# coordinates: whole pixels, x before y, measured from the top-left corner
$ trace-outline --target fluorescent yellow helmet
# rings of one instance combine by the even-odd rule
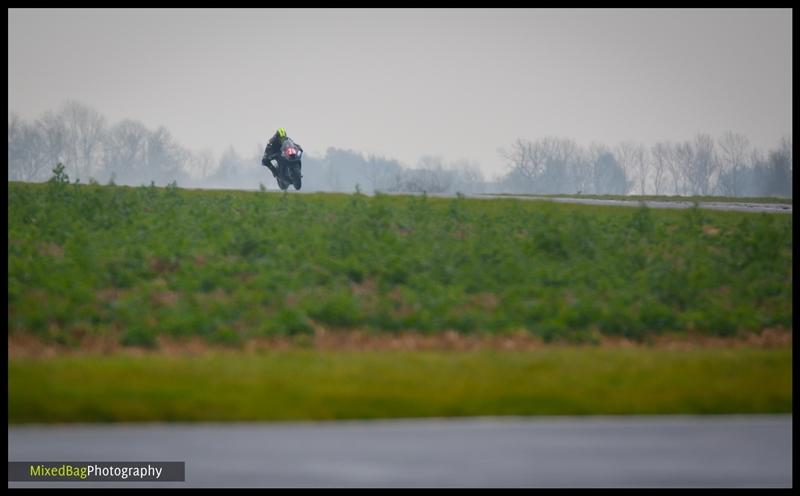
[[[277,133],[278,135],[281,139],[286,138],[286,133],[285,129],[281,127],[282,128],[278,128]]]

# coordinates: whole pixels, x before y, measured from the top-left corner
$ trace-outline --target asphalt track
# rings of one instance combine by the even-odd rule
[[[486,199],[513,199],[535,201],[541,201],[602,206],[614,206],[637,207],[644,205],[650,208],[665,209],[686,209],[691,208],[696,204],[691,201],[665,201],[632,199],[628,200],[563,197],[500,194],[467,194],[465,198]],[[698,208],[706,209],[761,213],[792,213],[792,203],[780,203],[782,204],[737,202],[697,202]],[[448,198],[455,197],[449,194],[441,195],[433,194],[428,196]]]
[[[644,205],[650,208],[669,209],[686,209],[694,206],[694,202],[684,201],[625,200],[600,199],[584,198],[559,197],[518,196],[509,195],[478,195],[469,197],[482,198],[509,198],[581,204],[593,205],[620,206],[638,207]],[[735,211],[761,213],[792,213],[792,204],[749,203],[745,202],[697,202],[698,208],[717,210]]]
[[[130,424],[62,426],[9,426],[8,461],[186,461],[186,482],[158,483],[131,482],[113,483],[33,483],[9,482],[9,487],[462,487],[792,487],[792,415],[734,415],[730,416],[657,416],[434,419],[289,423],[186,424]]]
[[[473,193],[464,195],[465,198],[476,199],[513,199],[535,201],[542,201],[603,206],[617,206],[636,207],[644,205],[650,208],[665,209],[688,209],[696,204],[692,201],[667,201],[631,199],[627,200],[544,196],[482,193]],[[779,213],[792,214],[792,206],[791,199],[786,199],[787,203],[760,203],[738,202],[697,202],[698,208],[705,209],[761,213]],[[297,191],[290,187],[286,194],[304,194],[325,193],[330,191],[303,190]],[[422,193],[396,192],[384,192],[384,194],[395,196],[422,196]],[[454,194],[447,194],[429,193],[428,197],[445,198],[456,198]],[[276,189],[269,189],[269,193],[281,193]],[[259,191],[254,189],[247,189],[246,191]],[[342,192],[329,192],[333,193],[344,193]]]

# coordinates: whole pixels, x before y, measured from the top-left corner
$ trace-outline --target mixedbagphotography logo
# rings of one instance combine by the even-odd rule
[[[93,481],[151,482],[156,481],[178,482],[185,481],[185,462],[9,462],[8,469],[9,481],[22,482],[57,482],[68,481],[72,482]]]

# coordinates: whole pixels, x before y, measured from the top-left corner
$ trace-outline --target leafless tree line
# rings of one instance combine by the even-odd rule
[[[708,134],[698,134],[692,141],[676,142],[659,142],[650,147],[626,141],[612,149],[600,144],[593,144],[585,148],[568,139],[547,137],[534,141],[516,140],[509,150],[500,150],[510,169],[502,186],[515,192],[538,193],[571,193],[659,195],[671,194],[684,196],[709,195],[734,196],[791,196],[792,158],[792,145],[788,138],[782,139],[777,148],[766,153],[752,147],[746,136],[729,131],[716,140]]]
[[[321,191],[353,191],[357,188],[365,193],[386,192],[466,193],[476,193],[485,192],[487,184],[477,164],[464,160],[448,163],[438,156],[422,156],[414,168],[405,167],[398,161],[374,154],[365,156],[357,151],[329,148],[321,159],[309,157],[303,161],[304,176],[308,178],[308,188]]]
[[[508,165],[507,173],[496,181],[486,181],[478,165],[465,160],[449,163],[437,156],[422,156],[414,168],[407,168],[395,160],[375,155],[364,156],[356,151],[329,148],[323,158],[304,158],[304,188],[322,191],[352,191],[357,187],[364,191],[451,193],[507,192],[512,193],[549,193],[758,196],[791,196],[792,150],[790,139],[784,138],[775,149],[764,152],[751,146],[747,136],[729,131],[716,139],[707,134],[697,134],[693,140],[678,142],[659,142],[649,147],[626,141],[612,148],[596,143],[584,147],[567,138],[544,137],[534,141],[518,139],[509,148],[499,150]],[[78,102],[68,102],[56,112],[49,111],[33,122],[27,122],[12,113],[8,119],[8,179],[34,182],[49,179],[56,164],[63,163],[70,178],[135,185],[153,182],[163,185],[173,181],[196,186],[254,188],[260,181],[271,183],[271,177],[259,163],[263,145],[250,157],[241,157],[230,147],[217,162],[209,151],[193,152],[179,145],[164,127],[152,131],[137,121],[126,120],[110,125],[104,117],[91,108]]]
[[[185,181],[193,168],[208,166],[207,157],[202,154],[195,154],[181,147],[164,127],[153,130],[147,129],[141,122],[125,120],[110,126],[104,117],[89,107],[77,102],[68,102],[56,112],[49,111],[33,122],[28,122],[13,114],[9,117],[8,134],[8,179],[35,182],[45,180],[50,177],[56,164],[62,163],[69,177],[83,181],[114,181],[123,184],[135,184],[141,182],[165,184],[174,181]]]

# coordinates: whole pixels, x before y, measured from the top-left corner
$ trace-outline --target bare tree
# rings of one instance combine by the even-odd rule
[[[762,194],[767,196],[792,197],[792,153],[791,142],[788,138],[784,138],[777,149],[769,151],[764,169],[764,179],[762,189]]]
[[[480,193],[484,192],[485,184],[483,176],[477,163],[473,163],[465,159],[454,162],[451,166],[454,176],[454,180],[453,189],[458,192],[465,193]]]
[[[780,147],[781,153],[785,154],[788,160],[790,172],[792,170],[793,150],[792,145],[792,141],[790,136],[784,136],[780,142]]]
[[[766,174],[767,162],[765,154],[759,148],[754,148],[750,151],[748,160],[749,166],[746,170],[744,179],[742,196],[759,196],[763,194],[766,184]]]
[[[179,144],[175,142],[171,134],[166,128],[162,126],[147,135],[147,145],[146,149],[145,162],[148,169],[148,177],[146,179],[164,184],[175,181],[181,181],[185,179],[182,165],[185,161],[186,152]]]
[[[676,195],[685,195],[694,194],[691,186],[692,170],[694,163],[694,148],[690,142],[674,144],[672,151],[670,165],[671,173],[675,183]]]
[[[28,160],[25,160],[25,154],[29,149],[26,145],[24,138],[25,128],[25,122],[12,112],[9,116],[8,127],[8,180],[31,180],[26,177],[28,170]]]
[[[546,137],[533,142],[526,142],[520,139],[515,141],[510,151],[503,150],[501,154],[507,159],[514,176],[523,179],[524,184],[518,186],[527,191],[538,193],[573,193],[576,188],[576,182],[583,183],[587,175],[585,170],[576,169],[576,164],[581,158],[580,149],[571,139]]]
[[[671,159],[671,150],[669,144],[661,142],[654,145],[651,149],[653,177],[653,184],[654,194],[657,195],[663,194],[666,186],[666,176],[669,169],[669,163]]]
[[[187,155],[187,159],[184,166],[188,173],[197,180],[201,182],[209,177],[213,173],[216,168],[214,155],[211,150],[206,149],[198,152],[192,152]]]
[[[510,151],[501,150],[501,155],[508,160],[511,168],[517,174],[531,181],[543,174],[546,164],[546,150],[541,142],[526,142],[521,139],[518,139],[513,143]]]
[[[74,158],[69,156],[68,151],[69,131],[62,115],[47,111],[35,124],[38,133],[40,133],[41,139],[42,153],[47,161],[54,167],[59,163],[64,163],[66,171],[74,168]],[[75,171],[69,171],[71,175]]]
[[[33,181],[44,180],[54,165],[50,163],[45,149],[43,136],[39,128],[24,121],[13,113],[10,117],[8,131],[8,180]]]
[[[600,171],[598,168],[598,162],[603,155],[610,152],[606,145],[599,143],[591,143],[584,152],[585,159],[591,168],[591,180],[585,188],[580,190],[581,193],[590,194],[602,194],[599,188]]]
[[[546,138],[541,141],[547,157],[545,173],[543,179],[544,184],[548,186],[553,193],[574,193],[576,189],[573,181],[574,177],[574,173],[571,169],[575,166],[574,162],[578,157],[580,152],[579,148],[574,141],[564,138]]]
[[[111,128],[106,136],[105,148],[106,152],[103,159],[104,168],[107,174],[115,175],[121,183],[135,184],[138,179],[145,180],[146,162],[148,139],[148,131],[143,124],[132,120],[123,120]]]
[[[391,187],[392,179],[403,169],[398,163],[387,159],[381,156],[370,154],[364,162],[364,169],[363,174],[367,179],[373,191],[387,190]]]
[[[719,167],[719,162],[715,153],[715,146],[713,138],[707,134],[698,134],[695,139],[694,146],[694,152],[691,171],[689,176],[693,194],[697,194],[705,196],[711,193],[713,184]]]
[[[402,169],[394,173],[393,179],[386,190],[397,192],[411,192],[444,193],[452,190],[454,185],[457,184],[457,173],[453,170],[449,170],[444,167],[441,157],[431,156],[424,156],[419,159],[417,168],[413,169]]]
[[[70,101],[63,106],[61,111],[68,135],[68,155],[72,158],[77,177],[88,179],[99,167],[101,162],[103,139],[105,131],[105,118],[91,108],[78,102]]]
[[[647,150],[642,144],[637,144],[633,146],[632,153],[632,164],[636,171],[636,181],[639,186],[639,195],[645,195],[646,191],[646,185],[649,173],[650,165],[650,158]]]
[[[742,196],[747,168],[747,160],[749,145],[749,141],[746,136],[728,131],[718,141],[720,152],[719,156],[720,164],[720,174],[717,188],[720,193],[727,196]]]
[[[698,134],[693,142],[688,141],[675,146],[673,152],[672,169],[676,182],[677,194],[707,195],[712,192],[718,175],[720,162],[716,154],[714,141],[709,134]],[[681,181],[681,187],[678,189],[678,177]]]
[[[635,177],[637,172],[638,162],[637,157],[639,153],[640,146],[632,142],[622,142],[616,148],[615,155],[618,163],[623,169],[628,177]],[[628,190],[624,193],[627,194]]]
[[[11,147],[14,142],[18,139],[21,134],[24,122],[15,112],[11,112],[9,116],[8,127],[8,141],[9,163],[11,160]]]
[[[426,155],[419,159],[416,170],[409,171],[409,184],[415,185],[408,191],[422,191],[430,193],[443,193],[449,191],[454,181],[454,174],[444,168],[442,157]]]
[[[593,182],[594,164],[591,159],[590,153],[576,145],[576,152],[572,157],[567,167],[570,182],[574,191],[569,191],[579,194],[586,192],[592,188]]]

